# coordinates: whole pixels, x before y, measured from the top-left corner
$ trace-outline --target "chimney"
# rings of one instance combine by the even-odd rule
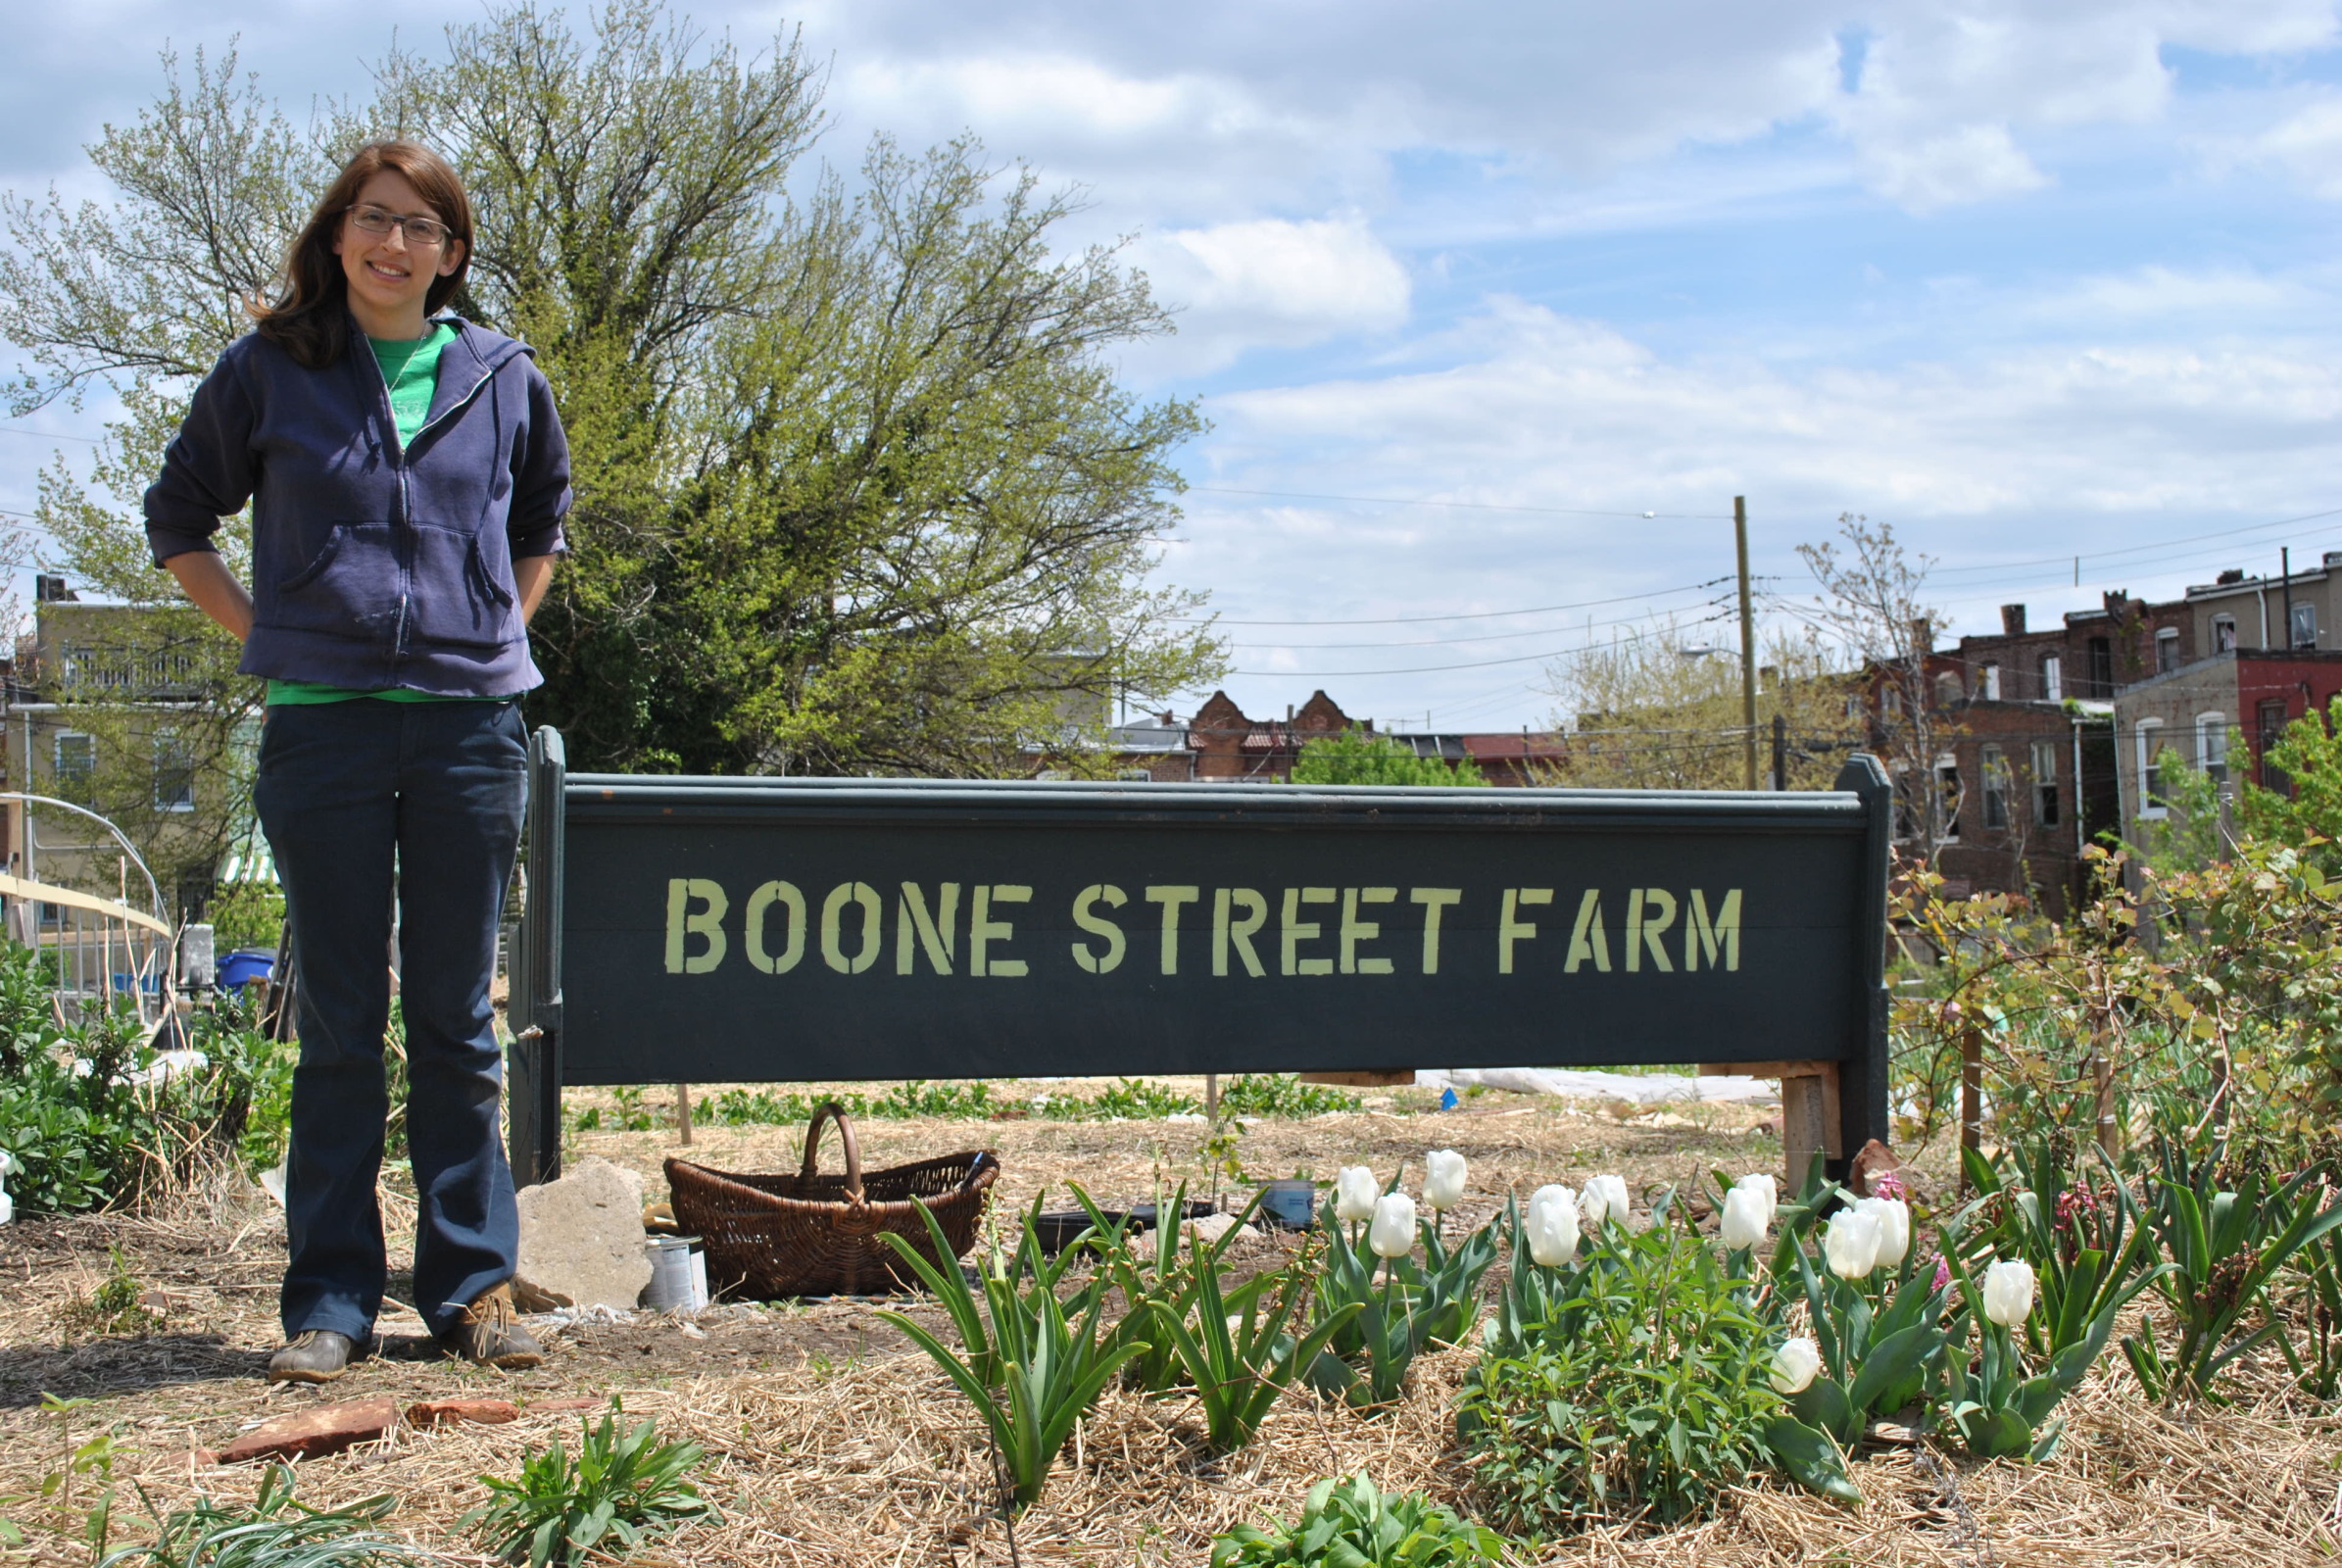
[[[2228,568],[2220,572],[2216,581],[2216,586],[2225,586],[2239,584],[2244,580],[2245,574],[2243,568]]]
[[[2004,635],[2013,637],[2025,635],[2026,628],[2026,607],[2022,603],[1999,607]]]
[[[1916,652],[1925,654],[1933,652],[1933,630],[1930,620],[1925,616],[1913,617],[1910,628],[1913,645]]]

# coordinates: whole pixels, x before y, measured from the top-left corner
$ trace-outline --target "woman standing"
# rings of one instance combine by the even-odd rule
[[[245,644],[239,671],[268,680],[255,802],[285,890],[301,978],[287,1190],[289,1259],[280,1297],[286,1343],[268,1364],[272,1382],[335,1379],[369,1342],[387,1275],[376,1185],[387,1108],[382,1054],[389,1006],[388,953],[395,887],[410,1086],[406,1124],[418,1201],[414,1305],[451,1352],[505,1369],[537,1365],[543,1352],[512,1311],[518,1221],[498,1121],[502,1075],[489,997],[499,920],[524,808],[527,747],[515,698],[540,683],[525,632],[564,545],[561,522],[570,500],[567,448],[545,378],[519,343],[439,312],[464,282],[473,234],[468,200],[454,170],[423,146],[394,140],[362,148],[325,194],[292,248],[275,300],[255,305],[256,330],[231,344],[204,382],[144,504],[152,552],[197,606]],[[249,592],[222,564],[213,534],[251,502],[253,583]]]

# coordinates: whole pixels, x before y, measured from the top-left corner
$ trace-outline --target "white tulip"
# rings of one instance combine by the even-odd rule
[[[1982,1291],[1985,1315],[1996,1324],[2013,1329],[2026,1319],[2033,1305],[2035,1287],[2034,1270],[2023,1261],[2005,1260],[1992,1262],[1987,1269]]]
[[[1386,1259],[1393,1259],[1410,1254],[1417,1243],[1417,1220],[1414,1200],[1404,1194],[1395,1192],[1379,1197],[1373,1209],[1368,1239],[1369,1247],[1377,1255]]]
[[[1765,1223],[1769,1227],[1778,1216],[1779,1203],[1777,1180],[1773,1175],[1762,1173],[1749,1173],[1736,1180],[1732,1186],[1735,1191],[1748,1191],[1758,1194],[1764,1205]]]
[[[1589,1178],[1583,1189],[1581,1200],[1585,1222],[1589,1228],[1598,1229],[1606,1222],[1625,1223],[1629,1215],[1630,1200],[1623,1178],[1615,1174],[1604,1173]]]
[[[1765,1240],[1771,1218],[1760,1191],[1735,1186],[1725,1195],[1721,1226],[1722,1241],[1728,1250],[1752,1249]]]
[[[1425,1156],[1425,1174],[1420,1201],[1424,1206],[1442,1212],[1460,1203],[1467,1180],[1467,1161],[1457,1151],[1447,1149],[1429,1151]]]
[[[1825,1250],[1829,1268],[1840,1278],[1852,1281],[1867,1278],[1877,1268],[1882,1237],[1880,1222],[1874,1216],[1853,1208],[1842,1208],[1832,1217],[1825,1235]]]
[[[1809,1337],[1797,1337],[1784,1342],[1776,1351],[1770,1375],[1772,1386],[1782,1395],[1793,1396],[1803,1391],[1813,1383],[1821,1367],[1821,1359],[1816,1341]]]
[[[1565,1187],[1547,1185],[1532,1196],[1525,1226],[1532,1260],[1541,1267],[1559,1267],[1574,1260],[1583,1232],[1577,1196]]]
[[[1363,1165],[1342,1167],[1338,1172],[1336,1183],[1336,1214],[1340,1220],[1353,1225],[1370,1219],[1381,1191],[1381,1185],[1372,1169]]]
[[[1871,1216],[1879,1223],[1881,1237],[1877,1262],[1878,1267],[1892,1269],[1900,1265],[1909,1252],[1911,1234],[1910,1208],[1907,1202],[1898,1199],[1869,1197],[1856,1200],[1855,1209]]]

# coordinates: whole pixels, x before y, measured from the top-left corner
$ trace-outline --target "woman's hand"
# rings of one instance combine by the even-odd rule
[[[253,601],[245,587],[229,571],[220,555],[210,550],[191,550],[171,557],[165,564],[188,598],[203,612],[242,643],[249,638],[255,615]]]

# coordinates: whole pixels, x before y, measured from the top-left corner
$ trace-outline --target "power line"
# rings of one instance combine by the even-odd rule
[[[1401,507],[1429,507],[1498,511],[1541,514],[1675,520],[1729,520],[1729,514],[1662,514],[1654,512],[1604,511],[1423,499],[1376,498],[1315,493],[1287,492],[1194,485],[1187,487],[1192,492],[1265,498],[1310,500]]]
[[[59,440],[94,445],[102,443],[95,439],[60,433],[45,432],[9,425],[0,425],[0,432],[15,434],[44,439]]]
[[[1602,644],[1586,644],[1529,656],[1435,666],[1420,666],[1392,669],[1318,670],[1236,670],[1230,674],[1254,678],[1363,678],[1488,667],[1545,661],[1590,650]],[[1687,623],[1693,625],[1709,623],[1728,618],[1725,614],[1715,614]],[[1636,636],[1618,641],[1639,640]]]
[[[2216,540],[2226,541],[2245,535],[2342,515],[2342,508],[2288,518],[2218,530],[2214,532],[2156,541],[2106,551],[2071,553],[2062,556],[1945,568],[1931,575],[1942,576],[2038,566],[2070,567],[2074,562],[2094,563],[2146,554],[2176,546]]]
[[[1330,626],[1409,624],[1538,614],[1667,597],[1721,585],[1733,579],[1722,576],[1688,585],[1561,605],[1515,610],[1411,616],[1336,619],[1232,619],[1210,616],[1168,617],[1175,620],[1230,626]]]
[[[1490,641],[1516,640],[1547,634],[1550,629],[1541,627],[1510,632],[1401,642],[1386,642],[1291,644],[1239,642],[1232,645],[1239,649],[1342,650],[1452,646]],[[1650,610],[1640,613],[1590,623],[1583,629],[1630,624],[1681,612]],[[1705,605],[1714,609],[1719,601],[1708,600]]]

